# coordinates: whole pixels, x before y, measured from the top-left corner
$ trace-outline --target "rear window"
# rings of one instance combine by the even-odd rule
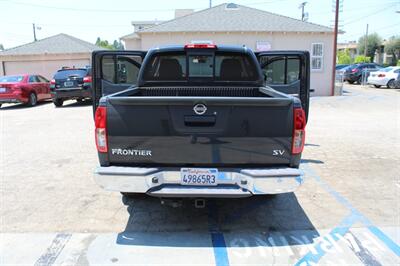
[[[151,61],[147,65],[144,76],[146,80],[165,80],[167,81],[182,80],[186,79],[186,57],[185,53],[174,53],[172,54],[164,53],[162,54],[158,54],[152,57]]]
[[[389,72],[393,70],[395,68],[391,67],[386,67],[388,68],[384,68],[379,71],[383,72]]]
[[[218,80],[219,81],[253,81],[257,80],[257,72],[253,61],[248,55],[240,53],[212,53],[208,52],[200,53],[183,53],[167,53],[157,54],[152,57],[145,70],[144,77],[145,81],[182,81],[192,79],[197,79],[201,78]]]
[[[72,76],[77,77],[84,77],[87,75],[88,71],[87,69],[72,69],[70,70],[63,70],[59,71],[54,75],[54,79],[67,79],[67,78]]]
[[[4,77],[0,77],[0,82],[5,82],[12,83],[16,82],[14,83],[21,82],[23,80],[23,76],[2,76]]]

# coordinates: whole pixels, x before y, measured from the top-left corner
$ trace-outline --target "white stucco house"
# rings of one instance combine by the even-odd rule
[[[168,21],[143,21],[131,22],[135,27],[133,33],[121,37],[127,50],[146,50],[152,47],[175,44],[185,44],[195,40],[205,40],[212,41],[216,44],[244,45],[254,50],[309,50],[311,57],[311,85],[312,95],[331,95],[331,90],[333,55],[333,42],[334,38],[333,29],[328,27],[307,22],[257,9],[235,4],[223,4],[196,12],[189,10],[177,10],[175,18]]]

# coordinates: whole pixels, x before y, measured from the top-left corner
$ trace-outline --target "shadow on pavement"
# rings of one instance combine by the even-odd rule
[[[88,100],[82,101],[79,102],[74,100],[69,100],[71,101],[64,102],[64,104],[60,107],[57,108],[70,108],[86,106],[90,106],[92,105],[92,101]]]
[[[310,159],[301,159],[301,163],[307,163],[320,164],[324,164],[324,162],[320,160]]]
[[[320,145],[318,144],[306,143],[305,146],[318,147],[320,147]]]
[[[212,232],[224,235],[227,247],[236,246],[240,243],[246,243],[245,246],[286,246],[310,244],[319,235],[315,228],[300,205],[294,193],[287,193],[274,196],[254,196],[249,198],[235,199],[208,199],[205,208],[200,209],[194,208],[194,201],[189,199],[183,201],[183,206],[176,208],[160,205],[160,199],[144,196],[131,199],[123,198],[129,214],[129,218],[125,230],[117,235],[117,244],[124,245],[157,246],[182,247],[210,247],[210,242],[206,241]]]
[[[27,109],[34,108],[51,103],[53,102],[51,101],[40,101],[42,102],[38,102],[36,106],[28,106],[27,104],[19,103],[14,104],[10,105],[4,106],[4,103],[0,108],[0,110],[4,111],[7,110]]]

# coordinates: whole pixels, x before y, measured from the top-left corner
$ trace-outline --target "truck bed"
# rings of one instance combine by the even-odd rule
[[[239,167],[294,166],[298,166],[297,156],[291,156],[291,147],[293,128],[293,107],[300,104],[294,98],[265,87],[140,87],[131,89],[106,97],[101,105],[106,105],[107,109],[108,147],[108,153],[99,159],[102,166],[114,165],[119,166],[138,166],[149,167],[153,166],[180,167],[198,166],[203,167]],[[194,112],[194,108],[198,103],[206,106],[207,110],[203,115],[199,115]]]

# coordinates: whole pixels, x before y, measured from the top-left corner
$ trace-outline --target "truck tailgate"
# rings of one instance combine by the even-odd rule
[[[228,166],[253,165],[257,166],[290,164],[293,117],[293,102],[291,98],[243,97],[139,97],[109,97],[107,101],[108,155],[108,162],[115,165],[135,165],[198,166]],[[195,113],[194,108],[199,103],[206,107],[205,113],[201,115]]]

